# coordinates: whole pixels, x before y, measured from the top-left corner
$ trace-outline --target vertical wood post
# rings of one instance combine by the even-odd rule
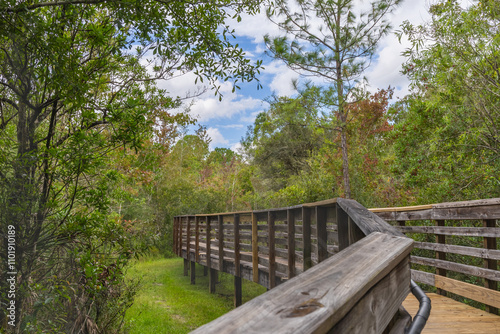
[[[199,254],[200,253],[199,248],[200,231],[200,227],[199,225],[201,217],[197,216],[195,218],[195,262],[199,262],[200,261]]]
[[[206,219],[206,258],[207,266],[208,268],[212,268],[211,257],[211,220],[209,216],[207,216]]]
[[[184,276],[188,276],[189,266],[189,261],[185,258],[183,259],[184,267]]]
[[[354,222],[349,216],[348,220],[349,240],[349,245],[351,245],[355,243],[365,237],[364,233],[361,230]]]
[[[183,217],[179,217],[179,231],[178,235],[179,239],[178,245],[179,249],[179,256],[183,257],[182,253],[183,243]]]
[[[339,246],[339,251],[343,250],[349,246],[349,218],[346,212],[337,204],[336,203],[337,223],[338,232]]]
[[[206,276],[208,275],[208,267],[207,266],[203,266],[204,272],[203,270],[203,275]]]
[[[217,275],[218,273],[216,269],[210,268],[209,271],[209,292],[211,293],[215,293],[215,289],[217,281]]]
[[[234,276],[234,306],[235,308],[241,305],[242,305],[242,278],[238,276]]]
[[[258,262],[258,227],[257,216],[256,214],[252,212],[252,266],[253,280],[255,283],[259,283]]]
[[[268,211],[268,235],[269,257],[269,286],[272,290],[276,285],[276,274],[275,251],[275,212]]]
[[[288,277],[289,279],[294,277],[296,273],[295,266],[296,259],[295,248],[295,218],[294,211],[289,209],[287,212],[287,224],[288,230],[287,228],[288,246]]]
[[[194,261],[190,261],[190,274],[191,284],[194,285],[195,283],[196,266],[196,262]]]
[[[447,236],[443,235],[436,234],[436,242],[439,244],[445,244],[446,242],[446,237]],[[442,260],[446,260],[446,253],[444,252],[436,251],[436,259]],[[440,268],[436,268],[436,274],[439,275],[443,276],[447,276],[447,270],[445,269]],[[436,226],[445,226],[445,220],[436,220]],[[447,295],[446,291],[438,288],[437,291],[438,294],[445,296]]]
[[[234,248],[235,272],[235,276],[239,277],[241,276],[240,267],[240,260],[241,256],[240,251],[240,215],[238,214],[234,214],[233,224],[234,236]]]
[[[240,214],[234,214],[233,224],[234,236],[234,254],[235,266],[234,289],[234,306],[237,307],[242,304],[242,286],[240,266],[240,256],[241,258],[240,249]]]
[[[326,208],[322,207],[316,207],[316,225],[318,249],[318,263],[323,261],[327,259],[328,255],[327,250],[327,233],[326,212]]]
[[[302,212],[303,244],[303,272],[312,267],[311,250],[311,209],[307,207],[302,207]]]
[[[177,217],[174,217],[173,220],[173,252],[178,255],[177,248]]]
[[[485,249],[489,249],[496,250],[497,248],[497,243],[496,238],[492,237],[484,237],[483,244]],[[497,260],[488,259],[484,259],[484,268],[495,270],[497,270]],[[484,279],[484,286],[489,289],[496,290],[498,289],[498,282],[488,279]],[[496,219],[487,219],[483,221],[483,227],[496,227]],[[485,306],[486,311],[498,315],[499,309],[492,306],[486,305]]]
[[[189,215],[187,218],[188,222],[187,222],[188,224],[186,232],[186,259],[191,260],[191,218]]]
[[[219,250],[219,271],[223,272],[224,254],[224,240],[223,221],[223,217],[222,215],[218,215],[218,230]]]

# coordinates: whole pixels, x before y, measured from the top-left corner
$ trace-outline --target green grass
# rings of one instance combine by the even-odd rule
[[[233,276],[219,273],[219,282],[216,287],[216,293],[211,295],[208,291],[208,276],[203,276],[203,266],[196,265],[196,285],[190,285],[190,276],[183,276],[183,259],[177,258],[175,259],[166,259],[144,260],[136,262],[129,270],[126,276],[130,279],[141,279],[141,286],[135,298],[133,306],[126,312],[125,325],[128,333],[132,334],[147,333],[186,333],[198,327],[215,319],[233,309]],[[252,282],[243,280],[243,303],[266,291],[266,289]]]

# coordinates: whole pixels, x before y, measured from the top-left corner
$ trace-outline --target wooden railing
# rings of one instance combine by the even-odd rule
[[[208,324],[197,329],[194,333],[324,333],[332,332],[375,333],[402,333],[412,320],[401,305],[410,290],[410,279],[409,256],[413,246],[413,241],[353,200],[335,199],[285,208],[246,212],[181,216],[174,218],[174,251],[185,259],[185,275],[191,269],[191,282],[195,283],[194,268],[196,262],[210,269],[209,281],[210,291],[214,292],[217,270],[235,275],[235,306],[241,305],[241,278],[251,280],[272,289]]]
[[[500,198],[493,199],[448,203],[410,207],[371,209],[376,214],[387,221],[394,222],[398,230],[415,239],[415,249],[410,259],[412,266],[411,276],[413,280],[436,287],[438,293],[445,295],[449,292],[484,304],[487,311],[497,314],[500,307],[500,291],[498,291],[498,282],[500,278],[498,263],[500,256],[499,244],[497,240],[500,236],[500,226],[497,221],[500,217]]]

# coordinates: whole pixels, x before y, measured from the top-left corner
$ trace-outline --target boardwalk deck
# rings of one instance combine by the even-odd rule
[[[443,334],[451,333],[456,334],[500,334],[500,316],[494,315],[443,296],[432,293],[427,293],[432,303],[431,315],[427,322],[422,334],[432,334],[436,333]],[[404,308],[409,312],[412,317],[417,313],[418,307],[418,302],[414,296],[410,294],[403,304]]]

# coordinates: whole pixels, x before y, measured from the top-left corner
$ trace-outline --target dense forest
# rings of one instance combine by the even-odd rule
[[[500,195],[500,6],[496,0],[474,1],[465,9],[455,1],[439,1],[430,7],[431,20],[417,27],[407,22],[396,31],[411,42],[402,71],[411,81],[412,93],[394,103],[391,86],[371,93],[362,87],[363,74],[376,54],[378,40],[393,31],[387,16],[401,1],[375,0],[365,16],[353,17],[354,1],[300,1],[302,8],[296,13],[283,1],[179,1],[91,0],[50,2],[5,0],[0,3],[0,257],[0,328],[17,333],[120,333],[124,313],[133,301],[137,283],[124,281],[124,272],[130,260],[146,254],[171,255],[172,216],[182,214],[207,213],[279,207],[337,197],[354,198],[366,207],[400,206],[495,197]],[[226,148],[209,149],[210,138],[205,127],[192,117],[182,98],[171,96],[155,84],[158,79],[167,80],[192,71],[218,94],[218,81],[257,82],[262,62],[249,62],[241,48],[233,44],[231,28],[224,22],[268,7],[268,17],[283,30],[283,37],[265,37],[269,54],[297,71],[322,77],[325,85],[304,84],[293,97],[270,95],[267,110],[259,114],[242,139],[242,151],[236,152]],[[324,27],[322,36],[310,32],[308,18],[315,15]],[[15,312],[7,311],[8,305],[15,305]],[[14,291],[8,281],[14,276]]]

